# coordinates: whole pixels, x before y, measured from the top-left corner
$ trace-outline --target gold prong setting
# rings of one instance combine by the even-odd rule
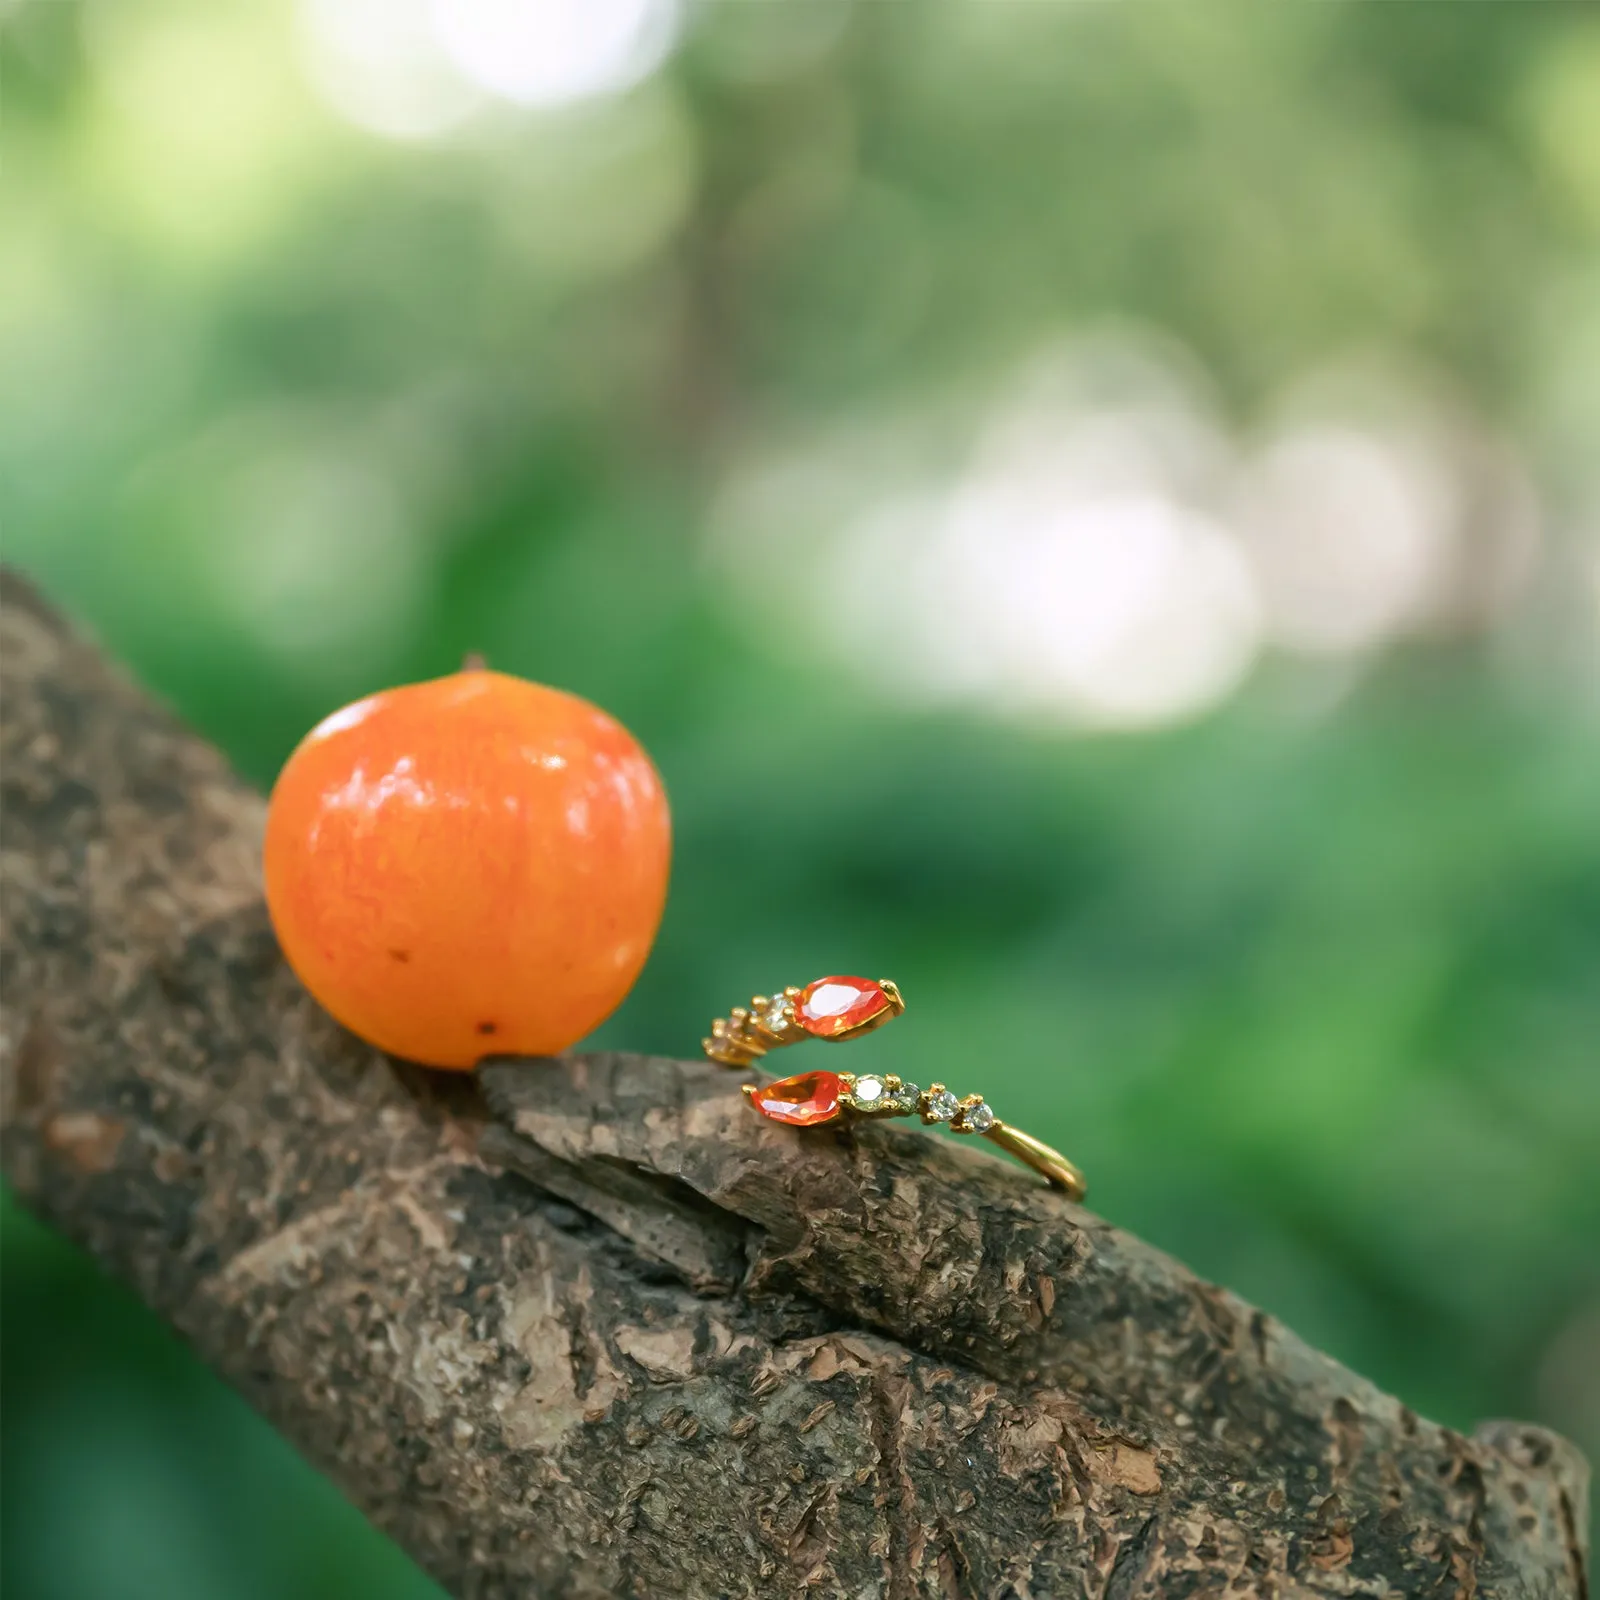
[[[919,1117],[925,1125],[946,1124],[955,1134],[983,1136],[1025,1163],[1074,1200],[1082,1200],[1086,1188],[1082,1173],[1060,1152],[998,1118],[982,1094],[957,1095],[937,1081],[925,1089],[893,1073],[836,1073],[819,1069],[764,1083],[742,1085],[744,1096],[761,1116],[793,1127],[810,1128],[849,1118]],[[905,1002],[892,981],[834,977],[817,980],[803,989],[788,986],[770,997],[754,995],[749,1009],[737,1008],[715,1021],[703,1047],[709,1058],[734,1068],[750,1067],[772,1049],[810,1037],[833,1041],[862,1035],[903,1012]]]
[[[875,981],[842,976],[819,979],[804,988],[789,985],[769,995],[753,995],[749,1007],[739,1007],[713,1022],[710,1036],[702,1040],[703,1052],[711,1059],[732,1068],[745,1068],[760,1060],[768,1051],[809,1038],[832,1042],[860,1037],[901,1014],[906,1006],[896,985],[890,980]]]
[[[949,1123],[953,1131],[959,1133],[985,1133],[994,1127],[997,1120],[992,1110],[981,1095],[974,1094],[964,1097],[959,1103],[959,1109]]]
[[[769,996],[753,995],[749,1008],[735,1007],[726,1018],[718,1018],[712,1023],[711,1036],[701,1042],[706,1057],[730,1067],[746,1067],[761,1059],[769,1050],[797,1042],[809,1036],[796,1020],[796,1004],[802,991],[798,987],[788,986]]]
[[[857,1115],[871,1117],[907,1116],[916,1114],[919,1106],[920,1092],[917,1085],[905,1081],[895,1074],[840,1074],[840,1104]]]
[[[926,1126],[945,1122],[954,1133],[985,1134],[999,1121],[982,1095],[973,1094],[958,1100],[943,1084],[935,1083],[924,1090],[894,1074],[839,1074],[839,1105],[855,1115],[870,1117],[918,1116]]]

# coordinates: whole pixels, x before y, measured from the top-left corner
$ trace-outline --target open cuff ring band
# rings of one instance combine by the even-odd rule
[[[1017,1157],[1075,1200],[1082,1200],[1087,1186],[1079,1169],[1058,1151],[998,1118],[981,1094],[959,1098],[938,1082],[923,1089],[892,1074],[876,1075],[814,1071],[763,1084],[745,1084],[742,1089],[753,1108],[771,1120],[805,1128],[846,1118],[917,1116],[926,1124],[945,1123],[956,1133],[979,1134]],[[770,1051],[809,1038],[836,1040],[859,1037],[899,1015],[906,1007],[895,984],[885,979],[877,983],[855,977],[831,976],[803,988],[788,987],[772,997],[755,996],[749,1009],[739,1008],[715,1022],[702,1047],[709,1058],[731,1067],[748,1068]]]

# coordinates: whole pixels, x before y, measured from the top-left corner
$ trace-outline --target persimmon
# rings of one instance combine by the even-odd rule
[[[434,1067],[467,1069],[489,1053],[558,1053],[595,1028],[622,1002],[647,958],[664,908],[670,864],[671,820],[663,786],[646,752],[620,723],[578,696],[494,671],[473,670],[377,693],[328,716],[295,749],[274,786],[268,810],[264,858],[266,901],[284,954],[307,989],[337,1020],[387,1052]]]

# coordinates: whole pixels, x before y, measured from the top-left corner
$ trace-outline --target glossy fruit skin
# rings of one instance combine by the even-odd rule
[[[493,671],[470,671],[373,695],[329,716],[303,740],[282,770],[269,803],[264,858],[266,899],[284,955],[307,989],[343,1024],[387,1052],[434,1067],[465,1069],[490,1054],[552,1054],[565,1049],[601,1023],[626,996],[650,951],[664,907],[670,866],[671,821],[662,782],[641,746],[619,723],[577,696]]]

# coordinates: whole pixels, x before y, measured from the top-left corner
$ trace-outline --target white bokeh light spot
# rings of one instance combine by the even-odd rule
[[[357,126],[393,139],[420,140],[438,137],[467,120],[481,105],[484,97],[445,56],[436,37],[427,0],[302,0],[300,42],[308,73],[319,94],[336,112]]]
[[[912,502],[847,533],[832,553],[831,593],[852,592],[863,601],[817,619],[870,674],[919,699],[973,701],[1028,715],[1059,716],[1090,727],[1142,727],[1190,717],[1224,698],[1253,662],[1259,638],[1259,611],[1248,567],[1228,534],[1195,510],[1151,492],[1062,504],[1046,493],[1030,503],[1013,483],[971,486],[940,521]]]
[[[832,655],[905,702],[973,707],[1026,720],[1107,729],[1148,729],[1199,715],[1223,701],[1247,676],[1262,646],[1262,615],[1254,574],[1232,531],[1210,509],[1217,485],[1230,481],[1232,450],[1178,364],[1124,343],[1099,341],[1079,358],[1038,363],[978,428],[966,470],[941,471],[930,452],[907,453],[897,469],[892,435],[876,442],[856,435],[808,458],[779,462],[729,487],[714,516],[715,549],[738,583],[764,595],[774,569],[804,573],[790,592],[796,622]]]
[[[1319,423],[1289,432],[1273,442],[1247,467],[1238,499],[1238,518],[1264,600],[1269,633],[1281,645],[1313,655],[1357,652],[1387,641],[1435,611],[1455,560],[1459,511],[1447,480],[1419,450],[1353,426]]]
[[[495,95],[527,106],[557,106],[628,88],[653,72],[673,46],[680,23],[678,0],[431,0],[432,23],[441,45],[464,76]]]

